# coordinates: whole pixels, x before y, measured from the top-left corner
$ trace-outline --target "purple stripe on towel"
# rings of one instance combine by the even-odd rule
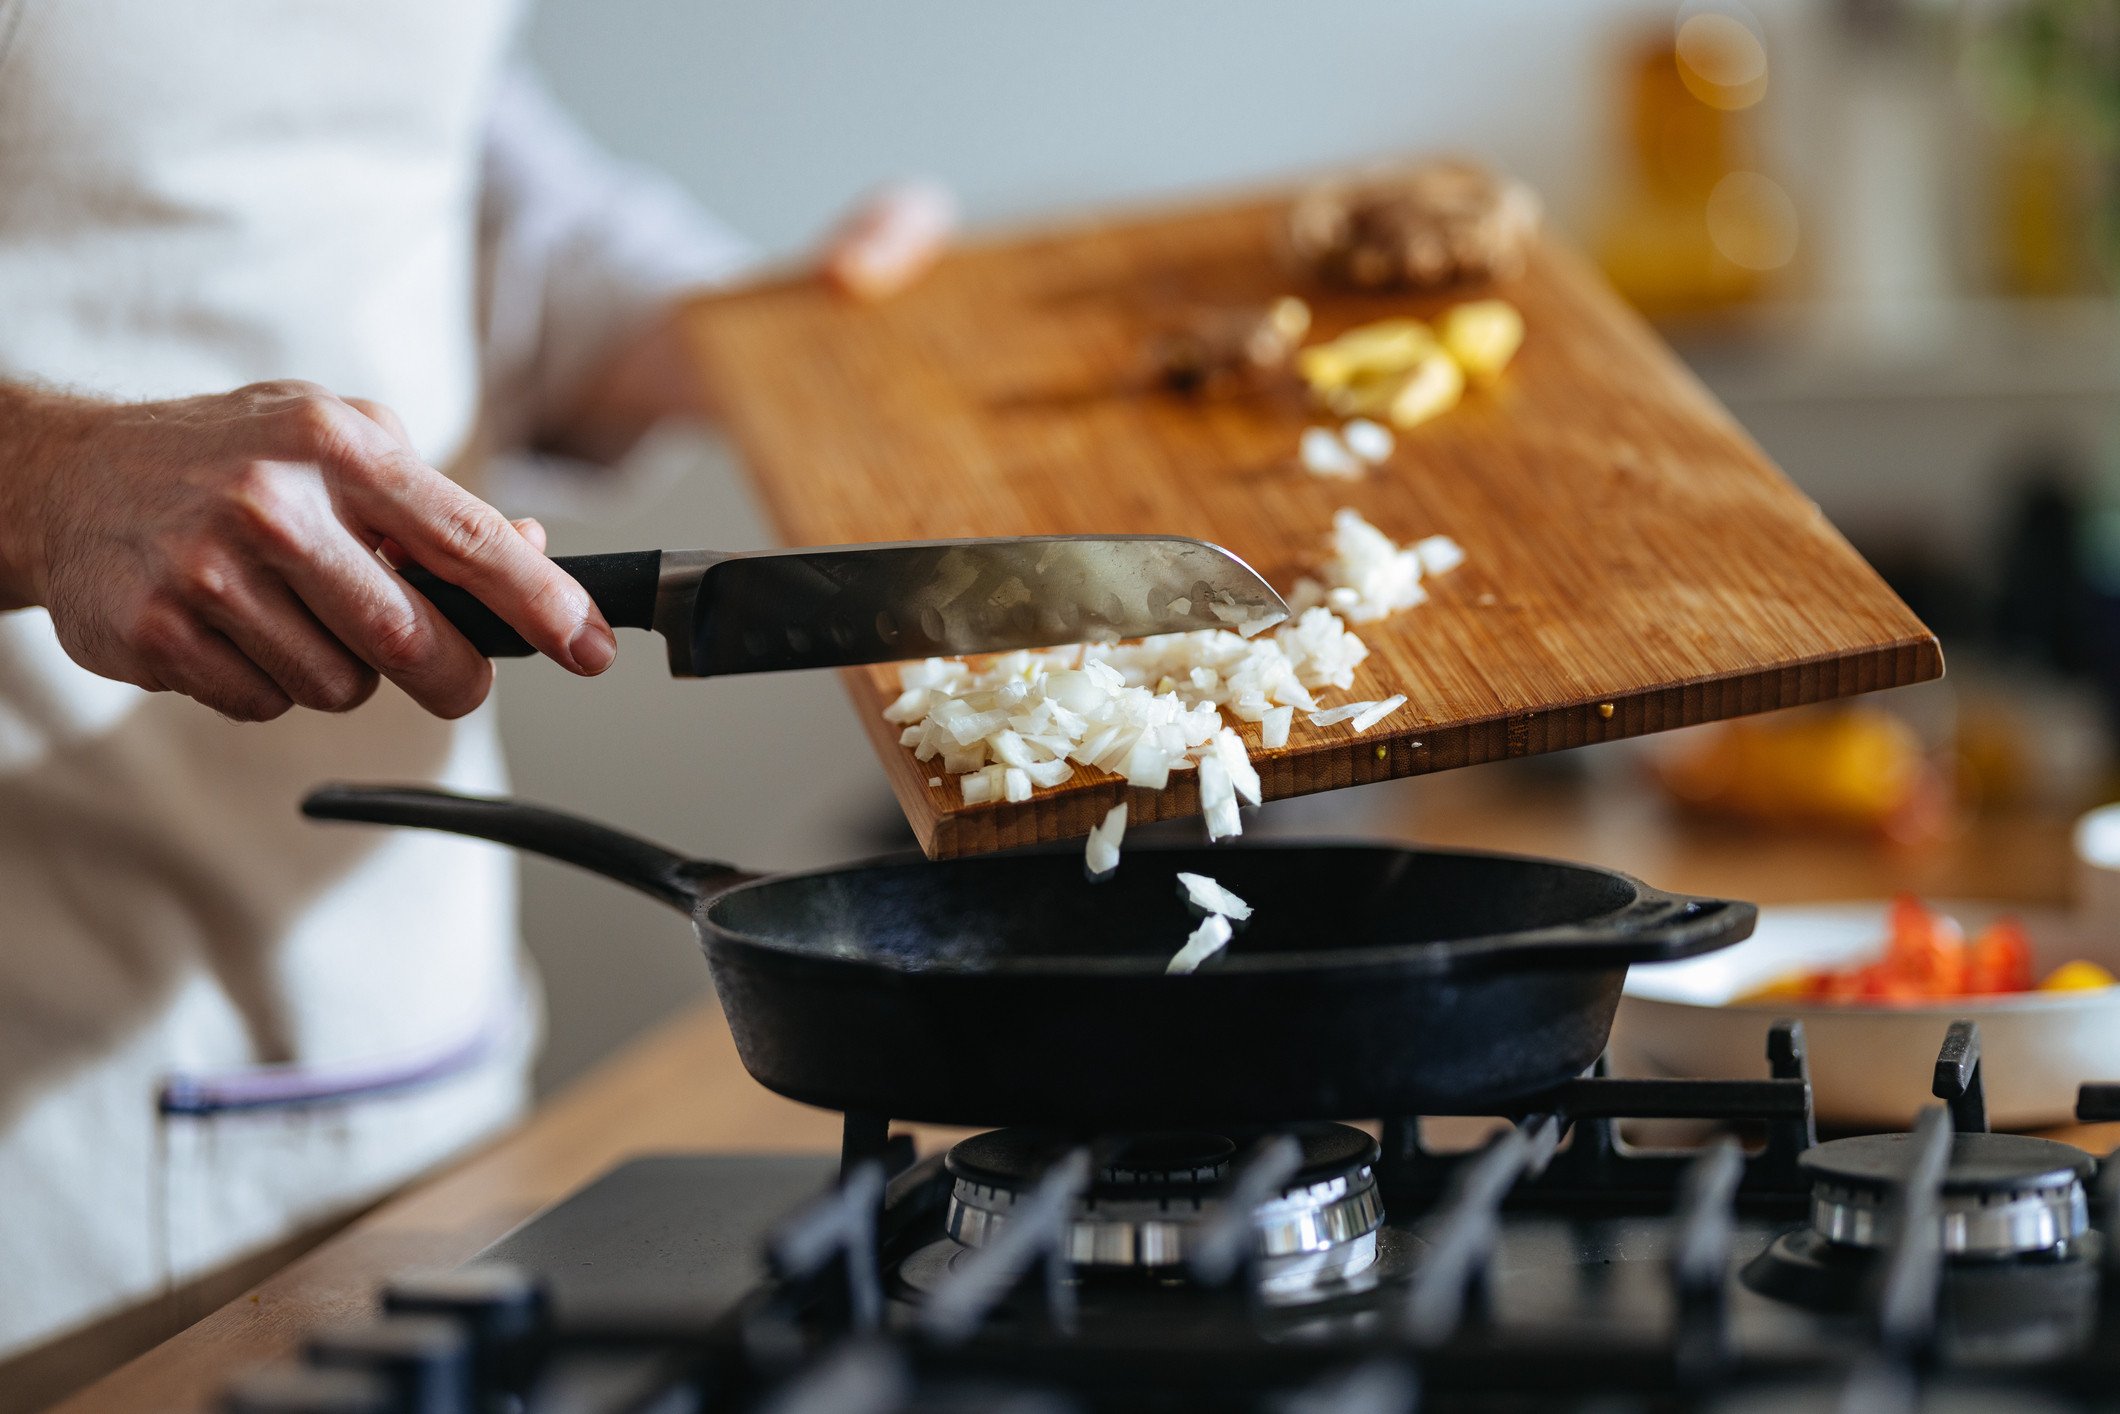
[[[438,1081],[472,1067],[496,1049],[505,1025],[490,1021],[469,1037],[432,1051],[407,1053],[391,1058],[336,1065],[291,1064],[259,1067],[215,1075],[173,1075],[164,1082],[157,1107],[165,1115],[204,1115],[237,1110],[343,1102]]]

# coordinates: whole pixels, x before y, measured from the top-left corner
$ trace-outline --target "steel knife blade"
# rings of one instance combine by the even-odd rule
[[[1071,535],[885,543],[738,553],[693,550],[628,552],[555,559],[587,589],[614,627],[651,628],[665,637],[671,674],[688,677],[854,665],[914,658],[986,653],[1219,627],[1252,631],[1287,617],[1287,605],[1264,579],[1230,551],[1194,538],[1138,535]],[[488,656],[526,656],[532,649],[512,628],[470,594],[420,569],[404,575]]]
[[[1279,594],[1242,560],[1212,543],[1179,537],[1083,535],[893,543],[726,555],[666,551],[661,562],[654,627],[667,638],[673,675],[704,676],[984,653],[1278,621],[1289,613]]]

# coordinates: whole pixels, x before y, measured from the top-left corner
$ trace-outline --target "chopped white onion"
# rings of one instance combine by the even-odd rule
[[[1464,562],[1467,554],[1454,539],[1443,535],[1434,535],[1415,542],[1412,548],[1419,558],[1424,572],[1430,576],[1440,576],[1456,568]]]
[[[1321,567],[1321,579],[1302,579],[1288,598],[1291,607],[1300,609],[1323,605],[1354,622],[1370,622],[1419,603],[1427,597],[1420,584],[1425,562],[1414,548],[1402,548],[1352,509],[1344,508],[1335,513],[1331,538],[1332,558]]]
[[[1357,717],[1379,705],[1373,701],[1357,701],[1307,714],[1311,725],[1318,727],[1334,726]]]
[[[885,711],[916,760],[940,769],[931,784],[957,776],[966,805],[1027,800],[1035,790],[1064,786],[1082,765],[1120,776],[1137,789],[1167,789],[1172,773],[1198,769],[1201,806],[1211,839],[1241,833],[1240,805],[1264,798],[1258,772],[1231,721],[1258,723],[1260,749],[1286,748],[1296,710],[1321,727],[1351,721],[1362,732],[1405,704],[1404,696],[1321,708],[1316,693],[1350,688],[1369,650],[1344,619],[1368,620],[1420,601],[1422,573],[1442,573],[1464,559],[1456,542],[1437,535],[1404,550],[1350,509],[1334,518],[1330,561],[1288,597],[1300,610],[1292,620],[1260,618],[1221,595],[1204,607],[1233,628],[1166,634],[1122,644],[1098,644],[994,655],[979,664],[932,658],[900,667],[900,693]]]
[[[1033,785],[1043,788],[1053,788],[1064,784],[1073,777],[1074,769],[1073,764],[1063,758],[1033,764],[1022,769]]]
[[[1222,950],[1230,941],[1232,930],[1228,919],[1217,913],[1210,913],[1191,934],[1185,944],[1172,958],[1166,967],[1166,974],[1192,973],[1202,963]]]
[[[883,713],[886,720],[896,723],[911,723],[920,721],[926,714],[933,693],[925,687],[908,687],[900,695]]]
[[[1402,693],[1383,700],[1346,703],[1332,708],[1307,714],[1313,726],[1326,727],[1349,722],[1354,733],[1364,732],[1404,705],[1407,699]]]
[[[943,725],[959,745],[968,745],[987,737],[1006,722],[1008,713],[1005,709],[997,708],[983,712],[966,710],[957,713]],[[944,705],[951,706],[963,706],[960,700]]]
[[[901,684],[904,689],[925,688],[947,690],[961,683],[969,673],[968,665],[959,660],[936,658],[931,657],[916,664],[908,664],[901,668]]]
[[[1252,911],[1251,906],[1211,877],[1194,873],[1179,872],[1177,878],[1190,903],[1209,914],[1219,915],[1238,921],[1248,919]]]
[[[1368,649],[1329,610],[1312,609],[1265,637],[1249,641],[1223,630],[1153,637],[1133,644],[1000,655],[981,671],[960,675],[949,688],[923,688],[929,695],[924,718],[901,731],[900,740],[922,761],[940,760],[945,774],[963,776],[996,765],[1024,771],[1035,786],[1068,779],[1055,762],[1090,765],[1122,775],[1139,788],[1166,788],[1171,772],[1190,769],[1209,752],[1226,753],[1225,768],[1247,802],[1257,792],[1241,740],[1218,745],[1218,734],[1227,730],[1223,713],[1264,724],[1277,709],[1315,709],[1314,689],[1349,686]],[[973,803],[1006,797],[1007,779],[997,776],[992,786],[968,786]],[[918,664],[905,669],[923,683],[946,680],[941,664]]]
[[[1019,733],[1009,728],[1004,728],[992,734],[988,741],[989,750],[997,761],[1010,767],[1022,767],[1031,764],[1033,759],[1027,745]]]
[[[1127,806],[1122,803],[1109,810],[1102,821],[1090,831],[1085,848],[1085,867],[1093,880],[1101,880],[1110,876],[1117,868],[1127,820]]]
[[[1262,803],[1260,777],[1252,765],[1241,737],[1232,729],[1224,728],[1216,734],[1215,743],[1217,757],[1227,773],[1239,797],[1245,802],[1255,806]]]
[[[1383,425],[1367,418],[1354,418],[1343,425],[1340,435],[1348,450],[1365,462],[1373,465],[1382,463],[1392,455],[1395,447],[1394,434]]]
[[[1218,754],[1201,757],[1199,764],[1201,805],[1210,841],[1241,834],[1241,821],[1236,790],[1229,772]]]
[[[1364,733],[1404,705],[1407,700],[1405,695],[1399,694],[1373,704],[1368,709],[1354,717],[1350,723],[1351,730],[1357,734]]]
[[[1298,453],[1302,465],[1314,475],[1339,479],[1354,479],[1362,474],[1362,464],[1329,428],[1313,426],[1305,429],[1299,438]]]
[[[1267,629],[1284,622],[1288,616],[1277,611],[1253,616],[1248,607],[1225,601],[1210,604],[1209,609],[1215,617],[1228,624],[1243,638],[1250,639]]]

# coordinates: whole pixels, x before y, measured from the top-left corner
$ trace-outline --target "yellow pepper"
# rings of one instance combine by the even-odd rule
[[[2113,986],[2116,980],[2112,972],[2095,963],[2080,959],[2067,962],[2058,967],[2039,983],[2038,991],[2091,991]]]

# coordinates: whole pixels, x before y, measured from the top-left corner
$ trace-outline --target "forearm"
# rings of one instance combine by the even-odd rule
[[[490,429],[504,447],[530,445],[594,461],[614,460],[657,420],[705,411],[680,315],[687,298],[746,265],[749,247],[703,212],[666,177],[614,160],[586,137],[525,70],[511,71],[496,98],[482,166],[481,255],[487,290],[484,352]]]
[[[671,418],[708,419],[716,413],[708,382],[687,329],[687,303],[677,302],[619,347],[588,373],[579,392],[549,424],[538,429],[540,447],[591,462],[609,464],[618,460],[655,424]]]
[[[48,576],[47,549],[38,508],[43,489],[64,466],[78,458],[94,416],[103,404],[22,384],[0,381],[0,612],[41,605]]]
[[[670,417],[712,418],[720,411],[718,396],[690,330],[692,299],[671,298],[661,313],[593,365],[574,396],[560,401],[560,414],[535,432],[542,446],[589,460],[611,462],[623,455],[649,426]],[[887,298],[920,278],[939,256],[955,223],[954,201],[947,191],[931,183],[915,182],[886,187],[857,207],[818,253],[818,271],[828,285],[860,301]]]

